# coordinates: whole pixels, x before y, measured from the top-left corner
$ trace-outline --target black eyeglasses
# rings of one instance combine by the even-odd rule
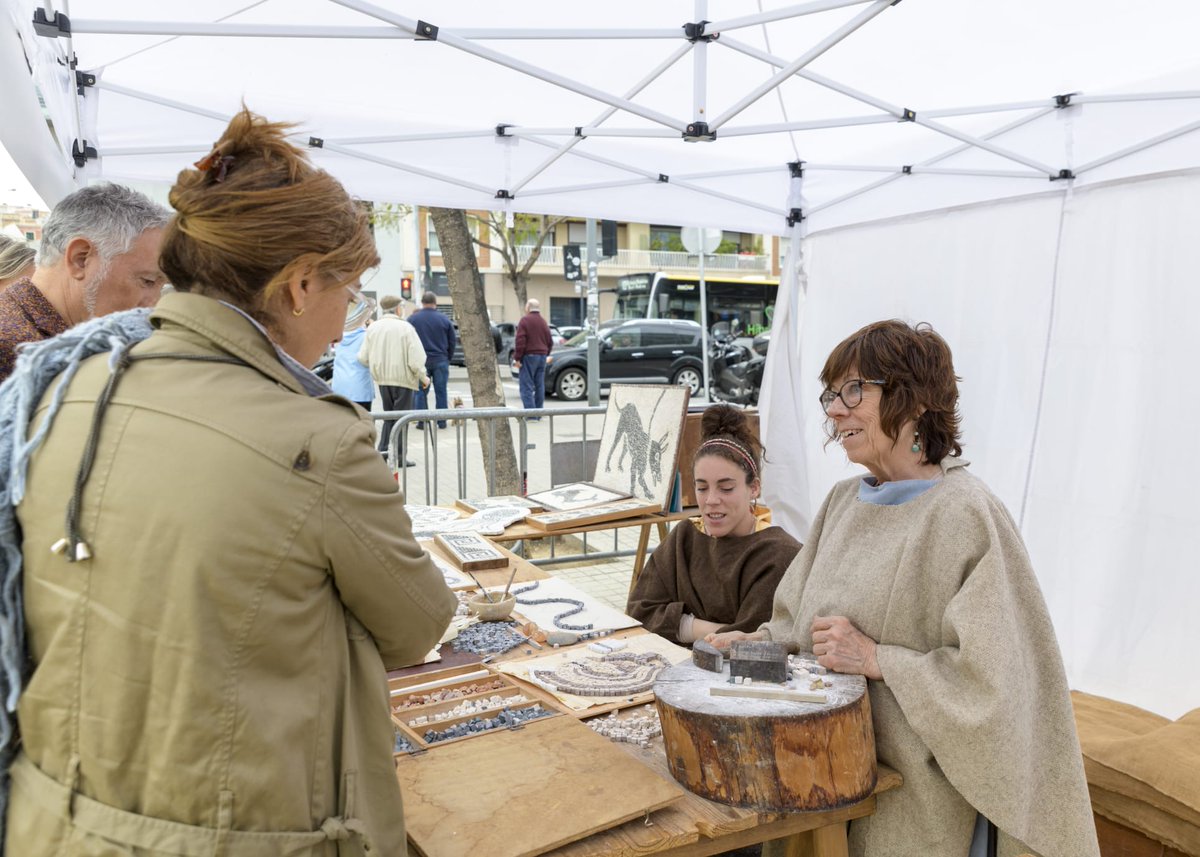
[[[841,398],[846,408],[853,409],[861,403],[863,396],[863,385],[870,384],[881,386],[886,386],[886,380],[850,379],[844,383],[838,391],[826,388],[818,397],[824,413],[828,414],[828,409],[837,398]]]

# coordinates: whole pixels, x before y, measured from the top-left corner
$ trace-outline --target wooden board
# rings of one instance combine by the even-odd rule
[[[661,510],[661,505],[640,499],[630,499],[621,501],[568,511],[547,512],[526,516],[525,522],[538,529],[551,532],[650,514]]]
[[[485,569],[502,568],[509,566],[509,559],[492,543],[477,533],[465,532],[438,534],[433,538],[454,565],[465,571],[473,571]]]
[[[721,675],[686,663],[664,670],[654,687],[668,762],[673,776],[690,791],[714,801],[771,812],[830,810],[846,806],[868,798],[876,784],[875,746],[866,681],[860,676],[830,674],[826,703],[711,696],[712,687],[728,686],[728,667]]]
[[[526,508],[533,512],[541,511],[544,507],[526,497],[515,495],[500,495],[481,498],[457,499],[454,504],[459,508],[472,513],[492,508],[516,506]]]
[[[491,733],[471,741],[458,742],[438,752],[398,757],[397,774],[404,797],[405,821],[410,841],[424,857],[530,857],[623,823],[682,799],[683,791],[574,718],[554,717],[532,722],[519,730]]]
[[[575,510],[628,498],[630,493],[601,487],[587,482],[579,482],[558,486],[552,489],[528,495],[527,499],[539,505],[546,510],[559,512]]]

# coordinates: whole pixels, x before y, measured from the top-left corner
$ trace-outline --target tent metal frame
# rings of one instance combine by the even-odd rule
[[[809,208],[804,217],[872,192],[901,177],[926,174],[1069,182],[1079,175],[1199,130],[1198,119],[1076,166],[1056,167],[993,141],[1052,110],[1074,105],[1177,99],[1200,100],[1200,91],[1097,95],[1069,94],[1034,100],[919,110],[902,107],[806,69],[807,65],[895,4],[892,0],[818,0],[716,22],[706,21],[707,0],[694,1],[694,21],[679,28],[463,28],[450,30],[404,16],[364,0],[328,0],[384,25],[330,27],[229,22],[241,9],[216,22],[123,21],[104,19],[67,20],[65,1],[61,19],[47,0],[40,35],[63,37],[66,58],[75,59],[72,33],[305,39],[386,39],[433,41],[606,105],[590,122],[576,126],[530,127],[502,124],[490,129],[468,129],[392,135],[311,137],[310,145],[341,155],[457,186],[497,201],[489,205],[511,209],[515,197],[543,197],[660,182],[750,208],[789,216],[791,211],[695,183],[706,179],[763,173],[785,168],[739,169],[676,175],[604,157],[580,148],[589,137],[633,139],[665,138],[704,143],[722,137],[766,135],[899,122],[915,125],[961,144],[913,164],[846,164],[805,161],[804,170],[881,173],[887,176]],[[536,40],[685,40],[636,83],[621,94],[605,91],[485,45],[481,41]],[[520,138],[554,150],[507,188],[493,188],[362,149],[374,145],[452,140],[488,136]],[[730,126],[737,115],[795,77],[879,110],[876,114]],[[851,6],[866,6],[791,61],[731,37],[728,32]],[[771,66],[775,71],[711,120],[707,118],[708,50],[713,43]],[[690,121],[637,104],[635,97],[691,52],[693,62]],[[565,156],[601,164],[632,174],[633,178],[583,183],[540,186],[554,165]],[[227,114],[96,79],[97,89],[226,122]],[[1022,111],[1025,116],[980,135],[968,134],[937,121],[943,118]],[[937,163],[970,149],[988,153],[1025,169],[983,169],[936,167]],[[210,143],[112,147],[96,155],[114,157],[206,151]],[[90,158],[85,86],[73,100],[75,150]],[[618,112],[650,122],[649,126],[602,127]],[[558,143],[544,138],[567,137]],[[52,33],[46,22],[61,29]]]

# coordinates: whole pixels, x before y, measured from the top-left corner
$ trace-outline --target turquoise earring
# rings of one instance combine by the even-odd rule
[[[914,453],[920,453],[922,448],[919,439],[919,431],[914,431],[914,438],[913,443],[910,450]]]

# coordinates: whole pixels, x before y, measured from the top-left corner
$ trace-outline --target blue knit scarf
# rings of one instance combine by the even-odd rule
[[[0,857],[4,857],[4,826],[9,794],[9,769],[18,748],[16,710],[28,665],[22,597],[22,535],[14,512],[25,494],[27,466],[34,451],[46,437],[73,378],[83,360],[98,353],[111,352],[110,364],[124,346],[146,339],[150,335],[149,310],[135,309],[87,321],[52,339],[20,347],[14,373],[0,387],[0,542],[3,564],[0,574],[0,696],[4,705],[0,717]],[[31,416],[50,387],[61,374],[63,382],[57,386],[45,417],[30,436]]]

